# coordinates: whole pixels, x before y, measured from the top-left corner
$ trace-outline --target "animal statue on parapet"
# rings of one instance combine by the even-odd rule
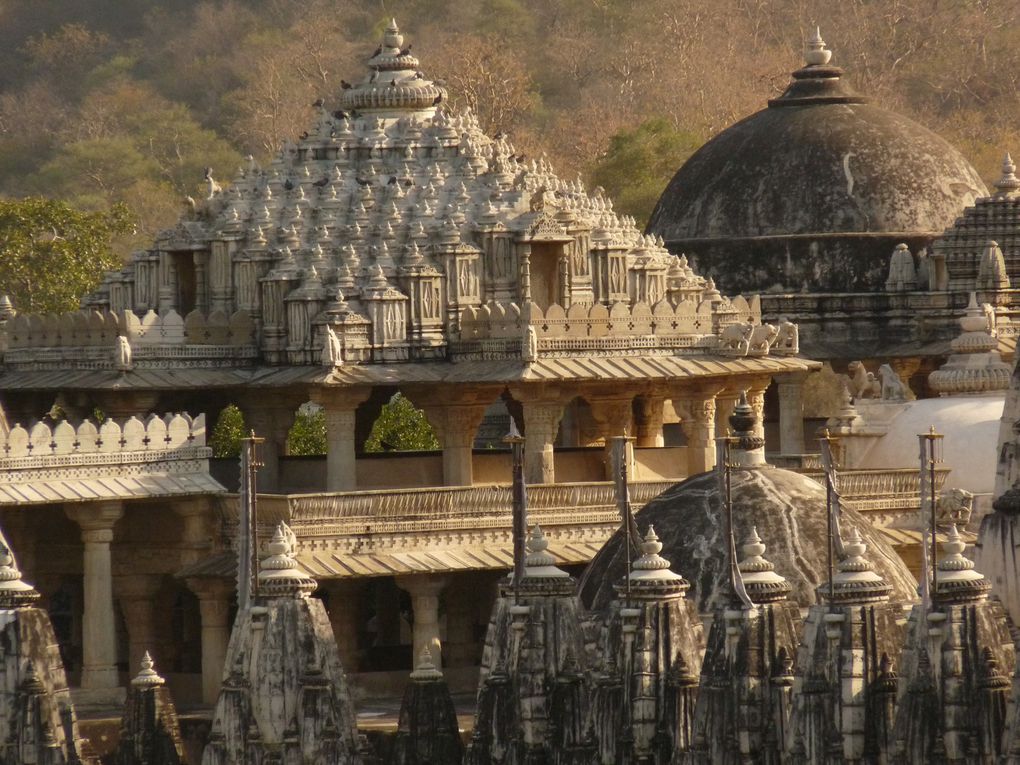
[[[771,347],[771,352],[783,355],[795,355],[799,354],[799,327],[784,316],[779,319],[777,336]]]
[[[965,527],[970,521],[973,509],[974,494],[964,489],[952,487],[943,490],[938,497],[936,505],[936,521],[939,526],[954,524],[960,527]]]
[[[881,397],[885,401],[904,401],[909,398],[906,385],[902,381],[898,375],[889,364],[883,364],[879,370]]]
[[[847,368],[848,372],[845,381],[847,389],[855,401],[867,398],[880,398],[882,391],[881,382],[873,373],[869,372],[862,361],[851,361]]]

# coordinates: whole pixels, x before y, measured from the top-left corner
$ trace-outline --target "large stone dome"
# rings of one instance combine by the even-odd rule
[[[988,193],[978,174],[954,147],[921,125],[875,105],[852,91],[839,68],[828,64],[830,54],[818,36],[808,45],[808,65],[793,73],[793,81],[783,95],[769,102],[768,107],[731,126],[706,144],[681,167],[661,197],[648,225],[648,232],[662,236],[673,253],[685,252],[701,273],[712,276],[723,290],[856,291],[880,288],[887,275],[889,257],[896,244],[904,241],[916,252],[952,224],[963,209]]]
[[[767,548],[766,556],[793,587],[790,597],[804,608],[816,602],[815,589],[828,579],[826,500],[825,487],[805,475],[766,465],[732,470],[731,489],[735,534],[738,546],[754,525]],[[717,473],[702,473],[677,484],[646,504],[635,516],[641,534],[652,524],[663,545],[662,556],[671,562],[673,570],[691,582],[690,596],[703,614],[730,599],[722,505]],[[852,525],[858,530],[868,547],[867,556],[881,576],[893,587],[892,598],[907,602],[916,598],[916,582],[898,555],[866,519],[852,509],[844,508],[841,521],[844,538]],[[621,580],[625,570],[623,534],[618,531],[602,548],[586,569],[580,584],[581,599],[587,607],[598,611],[605,607],[614,596],[613,585]]]

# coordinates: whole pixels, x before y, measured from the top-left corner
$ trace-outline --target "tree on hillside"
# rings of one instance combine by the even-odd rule
[[[664,118],[654,118],[644,122],[635,129],[619,131],[610,140],[608,151],[596,164],[590,173],[592,183],[603,187],[615,203],[617,212],[634,216],[642,229],[650,216],[656,203],[672,176],[680,166],[703,142],[701,138],[687,131],[679,130]]]
[[[0,201],[0,291],[9,295],[18,311],[28,313],[56,313],[77,309],[81,297],[96,287],[106,271],[120,267],[121,262],[111,249],[112,238],[132,231],[133,220],[124,205],[115,205],[105,212],[83,212],[61,201],[37,198]]]

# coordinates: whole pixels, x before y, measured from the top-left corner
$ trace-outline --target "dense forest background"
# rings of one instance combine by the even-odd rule
[[[569,0],[119,0],[0,0],[0,194],[10,197],[37,195],[63,199],[84,210],[103,211],[122,201],[137,220],[136,232],[117,238],[120,255],[143,245],[178,216],[183,196],[196,193],[207,165],[221,181],[230,180],[247,152],[261,159],[308,126],[314,99],[335,100],[341,78],[358,80],[388,18],[395,15],[429,77],[444,79],[456,104],[472,106],[489,132],[507,131],[520,151],[532,156],[546,153],[561,175],[604,185],[622,209],[644,220],[675,168],[701,143],[783,90],[815,23],[859,90],[929,126],[959,147],[990,182],[997,177],[1002,151],[1020,147],[1020,4],[1013,0]]]

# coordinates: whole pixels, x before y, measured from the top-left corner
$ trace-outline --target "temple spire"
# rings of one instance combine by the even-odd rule
[[[830,62],[832,55],[832,51],[827,48],[820,32],[820,27],[816,27],[815,31],[807,42],[805,52],[805,61],[807,66],[825,66]]]
[[[999,197],[1003,197],[1016,196],[1020,187],[1020,181],[1015,174],[1016,166],[1013,161],[1009,152],[1006,152],[1002,164],[1002,175],[995,185],[997,191],[994,196]]]

